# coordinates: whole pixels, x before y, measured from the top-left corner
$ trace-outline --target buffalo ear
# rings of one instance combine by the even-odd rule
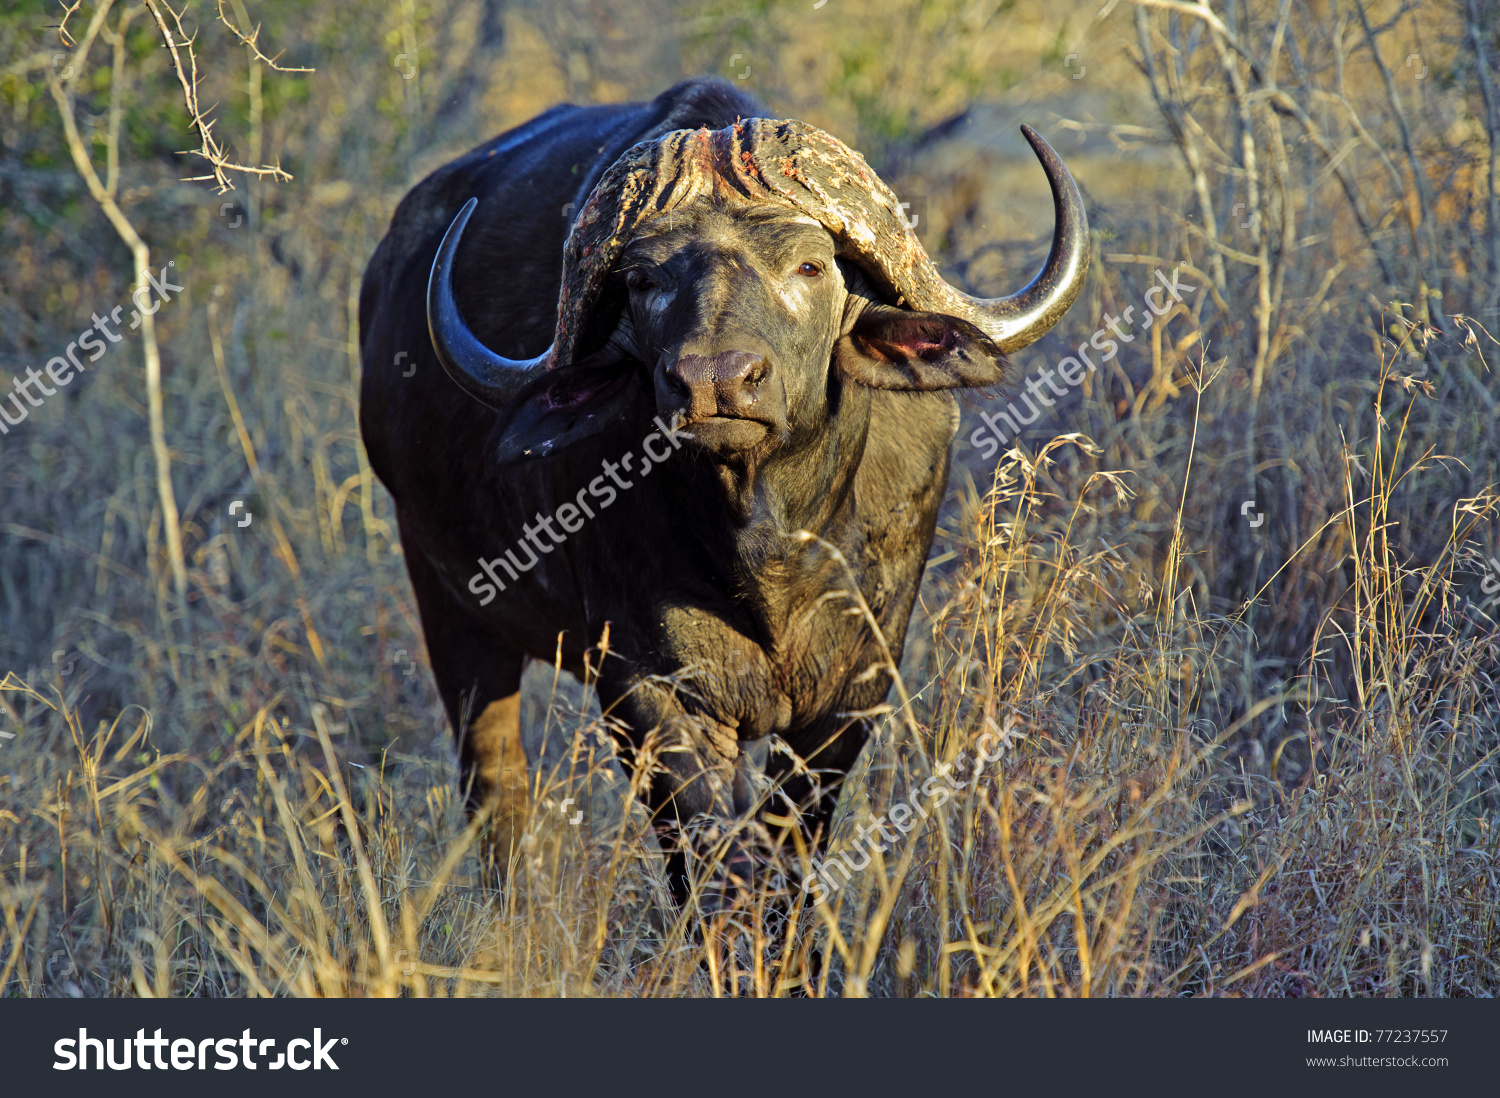
[[[502,428],[498,457],[502,464],[549,456],[617,426],[637,420],[642,387],[635,383],[637,364],[612,346],[576,364],[549,370],[523,388],[511,404]]]
[[[850,331],[836,341],[832,361],[843,377],[874,389],[917,391],[989,386],[1003,382],[1011,369],[1010,362],[990,338],[971,322],[945,314],[913,311],[876,303],[865,307]]]

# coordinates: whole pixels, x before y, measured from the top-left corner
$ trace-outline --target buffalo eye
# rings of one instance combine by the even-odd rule
[[[656,280],[649,274],[640,270],[632,270],[627,275],[626,281],[628,289],[635,293],[643,293],[652,291],[658,288]]]
[[[798,274],[809,278],[818,276],[822,274],[822,269],[818,264],[811,262],[803,262],[797,269]]]

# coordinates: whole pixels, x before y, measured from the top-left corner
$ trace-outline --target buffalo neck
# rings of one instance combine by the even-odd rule
[[[693,455],[671,467],[669,478],[693,537],[704,548],[717,573],[727,579],[774,633],[790,609],[790,600],[809,588],[795,580],[841,569],[823,545],[796,537],[802,530],[844,549],[842,534],[854,508],[854,484],[870,430],[872,401],[869,389],[835,380],[829,386],[828,414],[817,427],[796,433],[790,441],[766,456],[742,461],[707,460],[706,455]]]

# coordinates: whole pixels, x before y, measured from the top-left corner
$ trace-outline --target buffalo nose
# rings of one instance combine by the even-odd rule
[[[730,351],[712,355],[691,354],[681,355],[666,371],[667,375],[688,398],[688,419],[694,419],[715,415],[742,416],[757,402],[756,388],[769,375],[769,366],[761,354],[745,351]]]

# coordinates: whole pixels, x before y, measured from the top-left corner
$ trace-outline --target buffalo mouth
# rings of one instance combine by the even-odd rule
[[[686,418],[679,409],[672,413],[679,416],[681,423],[679,429],[695,448],[719,455],[727,455],[753,449],[764,443],[776,430],[775,425],[761,419],[736,416],[713,415]]]

